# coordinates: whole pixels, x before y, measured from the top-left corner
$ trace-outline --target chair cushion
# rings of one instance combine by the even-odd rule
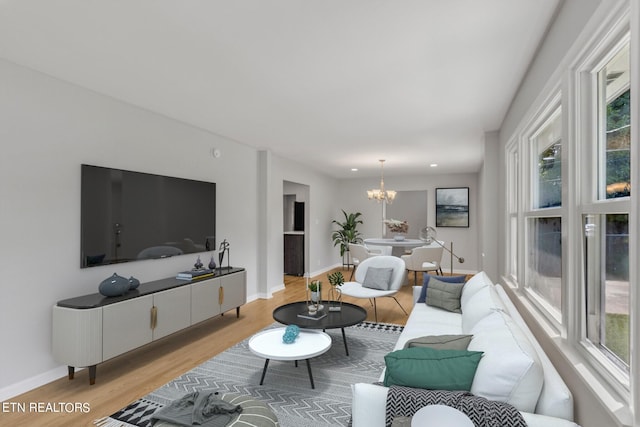
[[[464,283],[448,283],[432,278],[428,287],[425,301],[427,305],[441,308],[445,310],[457,313],[461,313],[460,299]]]
[[[441,350],[466,350],[472,338],[472,335],[431,335],[429,336],[424,336],[411,339],[405,343],[404,348],[423,347],[428,347]]]
[[[426,294],[429,282],[431,278],[436,278],[442,282],[453,283],[464,283],[466,276],[462,275],[463,276],[437,276],[426,274],[424,274],[423,284],[420,295],[417,301],[419,303],[424,303],[426,298]]]
[[[369,267],[366,272],[365,277],[362,284],[363,287],[380,290],[389,290],[390,280],[393,272],[393,268]]]
[[[397,385],[419,388],[439,390],[470,390],[476,370],[482,356],[482,352],[461,350],[439,350],[427,347],[415,347],[392,352],[385,356],[386,367],[384,381],[384,386]]]

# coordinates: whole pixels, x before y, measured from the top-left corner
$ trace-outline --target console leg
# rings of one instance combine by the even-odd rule
[[[89,375],[90,385],[95,385],[97,367],[96,365],[92,365],[88,367],[89,371]]]
[[[75,368],[72,366],[68,366],[68,378],[69,380],[73,380],[74,378]]]
[[[236,309],[237,317],[238,319],[240,315],[240,306],[239,305]]]

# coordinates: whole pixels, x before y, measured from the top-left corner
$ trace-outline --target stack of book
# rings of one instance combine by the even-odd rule
[[[319,320],[327,316],[327,313],[323,310],[319,310],[313,313],[309,313],[309,310],[305,310],[300,313],[297,316],[300,318],[308,319],[313,320]]]
[[[189,280],[200,279],[214,276],[215,272],[214,270],[206,269],[200,269],[196,270],[192,270],[181,272],[177,274],[176,278],[180,280]]]

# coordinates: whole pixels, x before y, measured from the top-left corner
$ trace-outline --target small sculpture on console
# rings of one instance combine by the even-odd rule
[[[224,256],[225,252],[227,252],[227,268],[230,269],[229,258],[229,247],[230,245],[225,238],[220,244],[218,252],[219,263],[219,267],[222,268]]]
[[[194,265],[195,269],[198,270],[202,269],[203,265],[199,256],[198,256],[195,264]]]
[[[208,265],[208,268],[211,270],[215,270],[216,266],[213,255],[212,254],[210,261]]]

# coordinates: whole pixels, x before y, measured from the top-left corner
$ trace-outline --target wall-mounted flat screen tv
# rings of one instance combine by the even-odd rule
[[[216,198],[216,183],[88,165],[81,165],[81,267],[90,267],[145,259],[162,258],[184,254],[215,250]]]

